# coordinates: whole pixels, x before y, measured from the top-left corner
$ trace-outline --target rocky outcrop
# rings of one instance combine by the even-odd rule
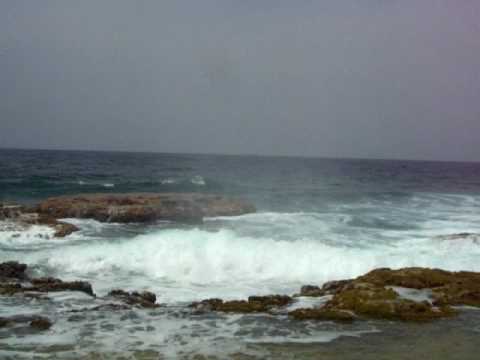
[[[136,223],[143,223],[164,220],[191,223],[201,222],[204,217],[221,216],[235,216],[255,212],[255,207],[246,202],[217,195],[194,193],[132,193],[128,194],[90,194],[49,198],[36,206],[30,207],[15,205],[0,204],[0,220],[6,220],[14,222],[23,228],[33,225],[46,225],[55,230],[54,237],[64,237],[79,230],[75,225],[57,220],[64,218],[81,218],[94,219],[101,222]]]
[[[106,298],[112,298],[120,301],[128,305],[144,308],[152,308],[160,306],[156,302],[156,296],[154,293],[147,291],[139,292],[133,291],[135,292],[128,292],[120,289],[116,289],[109,292]]]
[[[59,221],[53,217],[36,213],[34,208],[30,208],[18,205],[4,205],[0,205],[0,220],[7,220],[16,223],[21,229],[25,228],[25,229],[32,225],[43,225],[51,227],[54,231],[54,237],[64,237],[74,232],[80,230],[75,225],[60,221]]]
[[[332,299],[326,302],[321,309],[300,309],[290,313],[291,317],[298,318],[321,319],[326,312],[336,314],[341,311],[348,311],[361,317],[413,321],[423,321],[452,316],[458,312],[450,306],[465,305],[480,307],[480,273],[470,272],[451,272],[438,269],[418,268],[413,267],[394,270],[386,268],[376,269],[355,279],[343,281],[329,282],[320,287],[310,286],[303,287],[300,296],[318,296],[333,295]],[[431,289],[431,301],[419,301],[403,298],[391,287],[397,287],[421,290]]]
[[[480,273],[463,271],[459,272],[451,272],[438,269],[412,268],[398,269],[400,270],[382,269],[377,269],[370,272],[363,276],[359,277],[357,281],[364,281],[383,286],[397,286],[416,289],[432,289],[433,303],[437,305],[466,305],[480,307]]]
[[[231,313],[229,312],[238,313],[253,313],[268,312],[277,308],[285,307],[293,302],[293,300],[290,296],[282,295],[271,295],[267,296],[250,296],[247,301],[243,300],[224,301],[220,299],[209,299],[198,302],[194,302],[190,306],[196,313],[200,313],[210,311],[217,311]]]
[[[460,310],[451,306],[464,305],[480,307],[480,273],[463,271],[459,272],[451,272],[443,270],[413,267],[394,270],[386,268],[377,269],[354,279],[328,282],[321,287],[313,285],[304,286],[298,296],[306,296],[321,297],[315,307],[301,308],[295,303],[298,299],[285,295],[251,296],[246,300],[235,300],[209,299],[189,304],[193,314],[201,314],[212,311],[217,312],[249,314],[255,313],[286,314],[294,320],[334,321],[347,322],[364,319],[381,319],[420,322],[455,316]],[[35,298],[39,294],[60,291],[79,291],[94,297],[92,287],[88,282],[78,281],[67,282],[54,278],[29,278],[27,265],[16,262],[0,263],[0,295],[31,295]],[[150,309],[158,307],[156,295],[147,291],[139,292],[135,291],[113,290],[104,297],[97,298],[93,307],[72,310],[69,312],[129,310],[133,307]],[[404,288],[419,290],[428,289],[426,300],[418,300],[414,297],[410,297]],[[0,319],[0,326],[8,326],[10,320]],[[48,325],[40,322],[36,328]]]
[[[306,285],[301,287],[300,293],[295,295],[295,297],[303,296],[312,297],[319,297],[329,295],[331,295],[335,293],[344,286],[352,282],[349,280],[340,280],[338,281],[331,281],[327,282],[321,287],[313,285]]]
[[[63,281],[60,279],[50,277],[38,278],[30,278],[27,274],[27,265],[13,261],[0,263],[0,295],[10,295],[20,294],[29,295],[37,293],[43,293],[65,291],[77,291],[82,292],[93,297],[95,297],[91,284],[84,281]]]
[[[165,193],[161,194],[149,193],[139,193],[135,194],[94,194],[71,196],[65,196],[47,199],[39,204],[36,210],[39,214],[57,219],[62,218],[88,218],[103,222],[136,223],[150,222],[160,220],[167,220],[183,222],[200,222],[204,217],[217,216],[234,216],[254,212],[254,206],[243,201],[231,199],[216,195],[190,193]]]
[[[91,296],[95,296],[91,284],[85,281],[72,281],[66,282],[59,279],[50,277],[40,278],[32,279],[31,282],[32,286],[23,289],[30,291],[43,292],[73,291],[79,291]]]
[[[120,289],[116,289],[109,292],[105,297],[98,298],[95,300],[105,302],[101,304],[93,307],[88,307],[72,310],[69,312],[75,313],[95,311],[118,311],[129,310],[133,307],[151,309],[159,307],[161,306],[156,303],[156,295],[150,291],[136,292],[138,291],[128,292]]]
[[[350,311],[357,315],[372,318],[411,321],[425,321],[454,315],[455,311],[447,306],[435,307],[427,301],[418,302],[408,299],[401,298],[399,294],[392,289],[368,283],[355,282],[346,286],[335,294],[333,298],[325,304],[325,309],[331,311]]]

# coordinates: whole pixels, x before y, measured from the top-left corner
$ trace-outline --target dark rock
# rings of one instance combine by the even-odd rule
[[[49,319],[41,317],[35,319],[30,322],[30,327],[34,328],[38,330],[48,330],[52,325],[51,321]]]
[[[267,296],[252,296],[248,298],[248,301],[242,300],[224,301],[220,299],[209,299],[198,302],[194,302],[189,306],[196,310],[196,312],[213,311],[243,313],[251,313],[268,312],[276,308],[284,307],[294,301],[291,297],[282,295],[271,295]]]
[[[33,286],[30,288],[24,288],[29,291],[48,292],[71,291],[79,291],[87,294],[91,296],[95,296],[91,284],[87,282],[83,281],[77,281],[65,282],[59,279],[48,277],[46,278],[40,278],[32,279],[31,282]]]
[[[298,296],[319,297],[323,296],[336,294],[335,293],[351,282],[351,280],[341,280],[339,281],[330,281],[325,283],[321,288],[317,286],[311,285],[306,285],[301,287],[300,294],[295,295]]]
[[[59,221],[54,227],[57,230],[54,234],[55,237],[57,237],[61,238],[69,235],[79,230],[79,228],[75,225]]]
[[[127,292],[123,290],[117,289],[118,290],[113,290],[108,293],[107,297],[112,297],[125,303],[129,305],[147,308],[152,308],[160,306],[156,302],[156,296],[154,293],[146,291],[140,293],[135,291],[133,292]]]
[[[189,222],[197,222],[208,216],[231,216],[254,212],[255,208],[248,203],[215,195],[192,193],[180,193],[176,194],[170,193],[157,194],[153,193],[133,193],[131,194],[92,194],[51,198],[40,203],[37,209],[41,215],[56,218],[89,218],[104,222],[115,222],[124,223],[137,222],[141,223],[159,220],[167,220]]]
[[[0,295],[4,295],[11,296],[24,291],[24,289],[20,283],[0,283]]]
[[[325,283],[322,287],[322,291],[327,295],[332,295],[340,291],[346,286],[352,283],[352,280],[339,280],[337,281],[330,281]]]
[[[11,316],[7,318],[0,318],[0,328],[2,327],[11,326],[17,324],[23,324],[27,323],[32,328],[36,330],[48,330],[52,325],[51,321],[47,318],[41,316],[31,315],[14,315],[16,316]]]
[[[354,321],[355,317],[353,313],[349,311],[343,310],[320,308],[300,308],[302,309],[297,309],[288,313],[289,316],[295,319],[300,320],[316,320],[327,321],[346,322],[350,322]]]
[[[293,299],[289,296],[283,295],[270,295],[266,296],[251,296],[248,298],[248,302],[251,303],[258,303],[262,305],[262,306],[266,308],[277,307],[283,307],[288,305],[292,303]]]
[[[189,307],[194,309],[194,313],[197,314],[201,314],[207,312],[215,311],[222,303],[223,305],[223,300],[218,298],[214,298],[210,299],[206,299],[198,302],[194,302],[189,305]]]
[[[311,297],[324,296],[324,292],[322,290],[319,286],[309,285],[305,285],[301,287],[300,294],[296,295],[299,296],[307,296]]]
[[[27,266],[26,264],[21,263],[14,261],[10,261],[8,262],[0,263],[0,279],[13,279],[24,280],[28,278],[26,274]]]

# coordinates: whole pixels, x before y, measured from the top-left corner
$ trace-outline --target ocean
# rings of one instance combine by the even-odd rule
[[[380,349],[393,348],[398,335],[414,345],[390,358],[408,358],[417,350],[418,359],[438,351],[438,358],[476,359],[474,339],[480,337],[480,312],[470,311],[454,320],[444,320],[427,325],[411,325],[372,321],[338,324],[327,322],[298,323],[283,316],[211,314],[194,317],[186,308],[190,302],[208,298],[243,299],[250,295],[295,294],[305,284],[320,285],[327,281],[352,278],[379,267],[396,268],[414,266],[459,270],[480,271],[480,235],[459,241],[446,241],[443,236],[461,233],[480,234],[480,163],[440,162],[245,156],[30,150],[0,150],[0,201],[33,204],[50,196],[84,193],[169,192],[196,192],[221,194],[248,200],[256,206],[258,213],[232,217],[206,218],[203,224],[189,225],[164,222],[152,224],[105,224],[90,220],[68,219],[81,230],[63,239],[52,239],[50,229],[37,225],[26,231],[4,228],[0,232],[0,261],[17,260],[31,265],[36,275],[90,281],[99,296],[115,288],[153,291],[163,306],[157,310],[132,310],[124,312],[72,314],[69,310],[83,308],[88,300],[85,296],[73,293],[52,295],[47,302],[16,298],[0,298],[0,317],[15,314],[44,314],[54,319],[54,327],[45,335],[28,336],[0,329],[0,358],[31,358],[33,352],[40,358],[178,358],[290,358],[312,358],[320,353],[326,359],[374,358]],[[424,328],[432,334],[454,333],[443,344],[460,344],[461,357],[448,357],[448,350],[437,349],[441,344],[426,340]],[[426,343],[415,349],[415,339]]]

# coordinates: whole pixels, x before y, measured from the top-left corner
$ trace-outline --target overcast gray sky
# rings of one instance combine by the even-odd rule
[[[480,160],[480,0],[206,0],[122,1],[118,0],[44,1],[0,0],[0,147],[250,154],[462,160]]]

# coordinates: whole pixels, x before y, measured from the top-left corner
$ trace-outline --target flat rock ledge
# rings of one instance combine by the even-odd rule
[[[82,218],[93,219],[103,222],[134,223],[142,223],[160,220],[167,220],[183,222],[200,222],[204,217],[225,216],[235,216],[255,212],[255,207],[249,203],[239,200],[224,197],[219,195],[192,193],[133,193],[129,194],[91,194],[50,198],[42,202],[36,207],[36,211],[40,214],[57,219],[64,218]]]
[[[63,237],[79,230],[76,226],[57,220],[65,218],[93,219],[102,222],[129,223],[148,223],[162,220],[186,223],[201,223],[204,217],[227,216],[236,216],[256,212],[255,207],[250,203],[240,200],[212,194],[190,193],[128,193],[126,194],[83,194],[71,196],[64,196],[48,198],[37,205],[32,207],[17,205],[0,204],[0,220],[9,220],[25,226],[36,224],[49,226],[55,230],[54,237]]]

